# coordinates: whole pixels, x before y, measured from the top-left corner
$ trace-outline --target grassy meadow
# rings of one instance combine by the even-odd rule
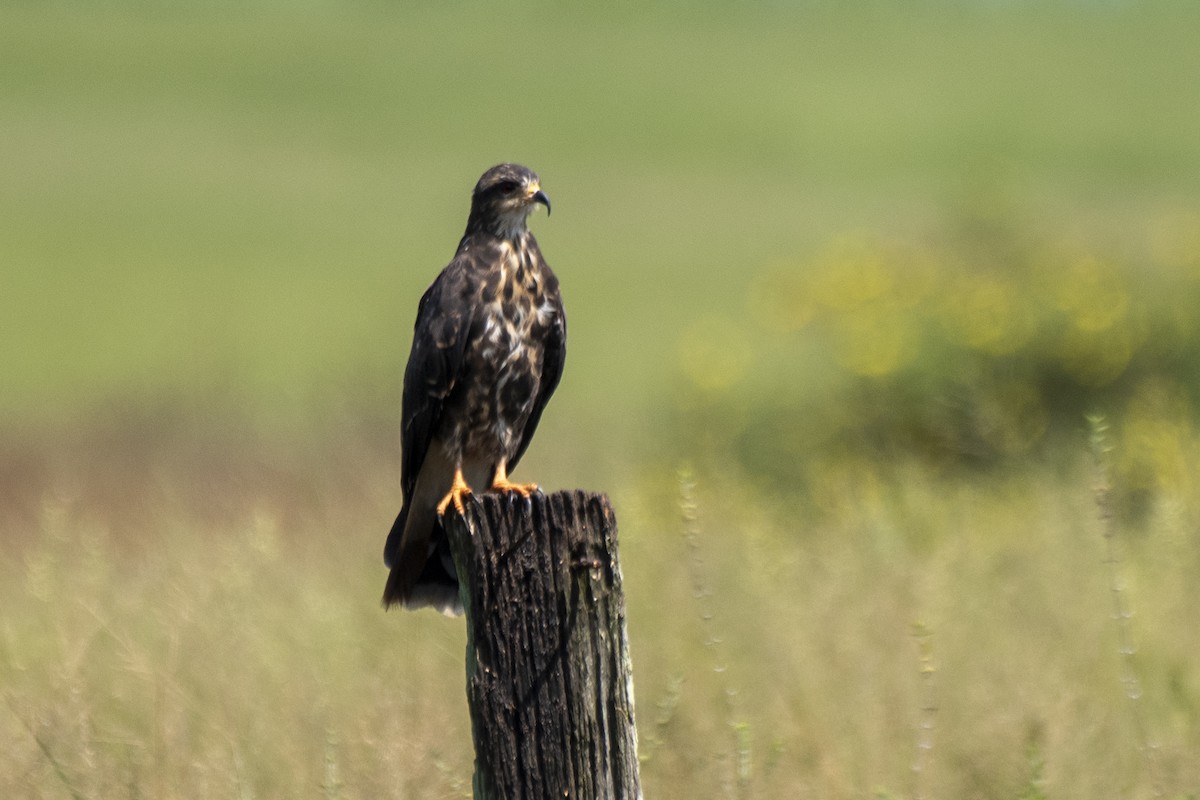
[[[462,234],[470,187],[486,166],[513,159],[538,169],[556,211],[531,223],[562,283],[571,327],[567,372],[517,478],[609,492],[620,522],[645,796],[657,798],[1188,798],[1200,795],[1200,388],[1200,9],[1187,2],[701,4],[570,8],[560,4],[202,3],[0,4],[0,798],[469,798],[472,755],[464,696],[462,621],[381,610],[383,538],[397,509],[399,384],[417,301]]]

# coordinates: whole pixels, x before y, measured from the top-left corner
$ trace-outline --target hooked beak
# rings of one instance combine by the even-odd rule
[[[546,207],[548,217],[551,212],[551,204],[547,195],[540,189],[540,188],[531,195],[531,200],[536,203],[540,203]]]

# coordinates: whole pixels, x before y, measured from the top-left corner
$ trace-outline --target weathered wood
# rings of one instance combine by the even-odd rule
[[[633,695],[614,513],[606,496],[576,491],[533,497],[529,500],[478,494],[468,503],[465,516],[446,522],[467,618],[467,687],[476,755],[475,800],[545,800],[556,797],[577,800],[633,800],[641,797],[633,712]]]

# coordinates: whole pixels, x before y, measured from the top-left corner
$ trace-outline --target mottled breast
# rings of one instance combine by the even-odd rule
[[[463,452],[511,459],[517,449],[534,406],[541,381],[546,339],[555,320],[555,280],[532,241],[524,240],[517,244],[501,240],[482,262],[491,266],[480,278],[478,310],[472,323],[465,356],[462,414],[457,415],[461,429],[450,440],[462,442]]]

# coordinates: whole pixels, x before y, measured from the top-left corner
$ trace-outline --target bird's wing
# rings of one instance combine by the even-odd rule
[[[465,275],[457,259],[442,272],[422,297],[419,305],[412,346],[405,373],[402,400],[402,488],[405,504],[411,499],[422,465],[441,420],[444,404],[456,385],[463,360],[472,312],[472,304],[465,289]]]
[[[384,551],[385,562],[389,567],[397,564],[408,514],[412,508],[419,476],[441,421],[445,402],[456,385],[461,367],[473,309],[463,264],[457,258],[446,267],[421,298],[415,324],[411,351],[405,373],[402,400],[401,465],[402,508],[386,540]]]
[[[566,354],[566,316],[556,280],[547,268],[547,272],[551,275],[550,284],[547,288],[547,301],[553,305],[554,316],[546,337],[539,389],[528,421],[524,428],[519,446],[507,465],[510,470],[515,467],[529,446],[544,410],[557,386],[563,373]]]

